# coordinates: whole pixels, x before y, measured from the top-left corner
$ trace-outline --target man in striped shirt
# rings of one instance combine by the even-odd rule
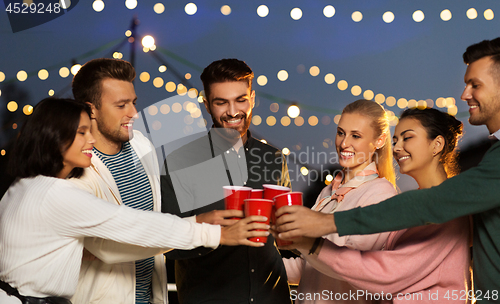
[[[72,86],[75,99],[89,103],[92,110],[92,134],[96,140],[93,150],[92,164],[80,181],[76,181],[82,188],[86,188],[97,196],[118,204],[123,204],[136,209],[152,211],[160,211],[160,194],[158,165],[154,148],[147,138],[137,131],[133,131],[133,122],[137,117],[136,102],[137,98],[132,81],[135,77],[135,69],[126,61],[102,58],[88,61],[74,77]],[[131,304],[166,303],[166,272],[162,255],[152,250],[137,247],[137,253],[124,245],[103,242],[98,239],[85,240],[85,247],[94,253],[107,254],[110,260],[106,263],[86,252],[83,262],[77,291],[72,300],[74,304],[85,303],[118,303]],[[122,262],[134,259],[129,257],[137,257],[135,262]],[[121,252],[119,245],[124,247]]]

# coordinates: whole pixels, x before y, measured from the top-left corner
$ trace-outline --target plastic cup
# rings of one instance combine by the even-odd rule
[[[262,199],[263,197],[264,190],[262,189],[252,189],[251,193],[250,198],[258,198]]]
[[[267,222],[260,222],[265,223],[269,225],[270,221],[270,217],[272,212],[273,201],[265,199],[245,199],[245,218],[254,215],[258,215],[267,217]],[[267,236],[261,236],[257,237],[250,237],[249,240],[254,242],[258,242],[267,243]],[[256,229],[259,231],[266,231],[261,229]]]
[[[287,187],[269,184],[265,184],[263,185],[264,191],[264,199],[269,199],[273,200],[275,196],[286,193],[290,193],[291,189]],[[276,222],[275,214],[275,210],[273,210],[271,217],[271,222],[274,223]]]
[[[291,191],[291,189],[287,187],[269,184],[265,184],[263,185],[264,191],[264,199],[269,199],[271,200],[276,196],[280,194],[287,193]]]
[[[288,192],[290,193],[286,193],[275,196],[273,200],[274,200],[274,207],[273,214],[280,208],[286,206],[299,205],[303,205],[302,194],[301,192]],[[281,246],[290,245],[294,242],[291,241],[283,240],[276,238],[276,242],[278,246]]]
[[[240,186],[223,186],[224,194],[225,210],[244,210],[244,200],[249,198],[251,193],[252,188]],[[239,218],[231,218],[234,219],[241,219]]]

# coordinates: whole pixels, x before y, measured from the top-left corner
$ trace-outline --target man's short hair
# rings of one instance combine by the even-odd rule
[[[213,83],[217,83],[233,81],[247,81],[250,91],[252,88],[252,81],[254,77],[254,74],[250,67],[243,61],[236,59],[220,59],[222,60],[215,61],[205,68],[203,72],[200,77],[203,83],[205,93],[205,97],[207,100],[210,95],[210,87]]]
[[[492,40],[484,40],[478,43],[472,45],[467,48],[463,55],[464,62],[468,65],[476,61],[485,57],[491,57],[494,63],[491,67],[491,72],[497,79],[500,83],[500,37]]]
[[[107,79],[113,79],[131,82],[135,79],[136,74],[134,69],[129,62],[122,60],[106,58],[100,58],[91,60],[84,64],[73,78],[72,85],[72,89],[74,97],[77,101],[93,104],[97,109],[100,107],[102,90],[102,80]]]

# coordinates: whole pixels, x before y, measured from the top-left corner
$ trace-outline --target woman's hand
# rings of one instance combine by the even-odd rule
[[[250,237],[267,236],[269,235],[269,230],[270,226],[265,223],[259,223],[264,222],[268,219],[263,216],[251,216],[237,221],[235,224],[221,228],[221,237],[220,244],[232,246],[243,245],[254,247],[261,247],[265,245],[264,243],[253,242],[248,240]],[[264,231],[258,231],[254,229],[261,229]]]
[[[276,215],[277,220],[276,223],[276,228],[279,233],[279,238],[284,239],[292,239],[296,237],[309,237],[314,238],[337,232],[337,228],[335,224],[333,215],[314,211],[306,207],[294,205],[295,206],[284,206],[277,210]]]

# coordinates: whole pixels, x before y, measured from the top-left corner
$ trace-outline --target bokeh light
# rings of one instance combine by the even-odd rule
[[[299,8],[293,8],[290,13],[291,18],[295,20],[297,20],[301,19],[302,15],[302,10]]]
[[[160,106],[160,112],[165,115],[169,113],[170,111],[170,106],[166,104],[162,104],[164,105]]]
[[[281,81],[286,81],[288,78],[288,72],[285,70],[280,70],[277,75],[278,79]]]
[[[142,72],[139,77],[139,79],[143,82],[148,82],[150,79],[150,74],[147,72]]]
[[[472,20],[477,18],[478,14],[476,9],[475,8],[471,8],[467,10],[466,15],[468,18]]]
[[[252,123],[257,126],[261,124],[262,122],[262,120],[260,116],[258,115],[256,115],[252,117]]]
[[[11,101],[7,104],[7,108],[10,112],[14,112],[18,109],[18,105],[17,102],[13,101]]]
[[[231,9],[229,5],[223,5],[221,8],[221,12],[222,14],[227,16],[227,15],[231,14]]]
[[[272,103],[270,106],[270,111],[274,113],[278,112],[279,110],[279,104],[277,103]]]
[[[361,12],[357,11],[356,11],[352,13],[351,17],[354,22],[360,22],[363,18],[363,16]]]
[[[273,116],[268,116],[266,120],[267,125],[272,126],[274,126],[276,123],[276,118]]]
[[[494,19],[494,14],[493,10],[489,9],[488,9],[484,11],[484,17],[486,20],[490,20]],[[456,114],[452,114],[450,115],[454,115]]]
[[[154,12],[158,14],[162,14],[165,10],[165,6],[161,3],[156,3],[153,8]]]
[[[70,70],[66,67],[61,67],[59,71],[59,75],[63,78],[65,78],[69,76],[70,72]]]
[[[398,108],[403,109],[407,107],[408,105],[408,101],[404,98],[400,98],[397,102],[397,104]]]
[[[413,13],[412,17],[415,22],[419,22],[423,21],[425,17],[424,13],[420,10],[418,10]]]
[[[383,21],[387,23],[391,23],[393,22],[395,17],[393,13],[389,11],[388,11],[384,13],[382,17]]]
[[[329,73],[325,75],[324,80],[327,84],[333,84],[335,81],[335,76],[331,73]]]
[[[22,82],[26,80],[28,77],[28,73],[23,70],[22,70],[17,73],[17,79]]]
[[[335,9],[332,5],[328,5],[324,7],[323,12],[324,16],[328,18],[330,18],[334,16],[335,14]]]
[[[261,17],[266,17],[269,13],[269,8],[265,5],[260,5],[257,9],[257,14]]]
[[[444,21],[448,21],[451,20],[452,16],[452,14],[450,10],[448,9],[443,10],[440,14],[440,18]]]
[[[319,119],[315,116],[310,116],[308,119],[308,121],[309,125],[314,126],[315,126],[319,123]]]
[[[319,67],[315,66],[312,66],[309,70],[310,75],[314,77],[318,76],[320,72],[320,71]]]
[[[286,127],[287,125],[288,127],[291,123],[291,120],[289,116],[283,116],[280,121],[282,125]]]
[[[2,72],[0,72],[0,82],[3,82],[5,79],[5,74]]]
[[[76,64],[72,66],[70,70],[72,75],[76,75],[80,69],[81,67],[81,65],[80,64]]]
[[[48,95],[50,96],[54,96],[55,92],[53,89],[51,89],[48,91]]]
[[[163,86],[164,82],[164,80],[160,77],[156,77],[153,81],[153,85],[157,88],[159,88]]]
[[[146,48],[150,48],[155,45],[155,40],[151,35],[147,35],[143,37],[142,41],[142,45]]]
[[[375,102],[379,104],[381,104],[385,102],[385,96],[382,94],[380,93],[376,95],[375,98]]]
[[[158,113],[158,108],[154,105],[148,107],[148,111],[149,115],[154,116]]]
[[[338,125],[339,121],[340,121],[341,115],[336,115],[334,118],[334,123]]]
[[[300,170],[301,174],[305,176],[306,175],[308,175],[309,171],[305,166],[301,167]]]
[[[391,107],[396,105],[396,99],[392,96],[390,96],[386,98],[386,105],[390,107]]]
[[[39,76],[40,80],[46,80],[49,76],[49,74],[47,70],[45,69],[41,69],[38,73],[38,78]]]
[[[287,109],[287,113],[291,118],[295,118],[299,116],[300,114],[300,110],[298,106],[296,105],[292,105]]]
[[[347,89],[348,88],[348,84],[347,81],[343,80],[340,80],[337,84],[339,90],[343,91]]]
[[[182,105],[179,103],[177,102],[172,105],[172,110],[174,113],[178,113],[182,111]]]
[[[294,121],[295,125],[300,127],[301,126],[304,124],[304,120],[303,117],[300,116],[294,119]]]
[[[185,10],[186,14],[190,15],[194,15],[197,11],[197,6],[193,3],[188,3],[187,5],[186,3]]]
[[[264,75],[260,75],[257,79],[257,83],[261,86],[265,86],[267,84],[268,80],[266,76]]]
[[[158,72],[164,73],[167,69],[168,68],[164,65],[160,65],[162,66],[159,66],[158,70],[160,71]]]
[[[354,96],[359,96],[361,94],[362,90],[360,86],[356,85],[351,88],[351,94]]]
[[[101,12],[104,9],[105,5],[103,1],[101,0],[95,0],[92,5],[93,9],[97,12]]]
[[[132,10],[136,8],[137,6],[137,0],[127,0],[125,1],[125,5],[128,9]]]
[[[363,93],[363,97],[368,100],[372,100],[374,98],[374,94],[373,91],[369,90],[367,90]]]
[[[177,86],[176,85],[174,82],[171,81],[169,82],[165,85],[165,89],[169,92],[173,92],[175,91]]]

